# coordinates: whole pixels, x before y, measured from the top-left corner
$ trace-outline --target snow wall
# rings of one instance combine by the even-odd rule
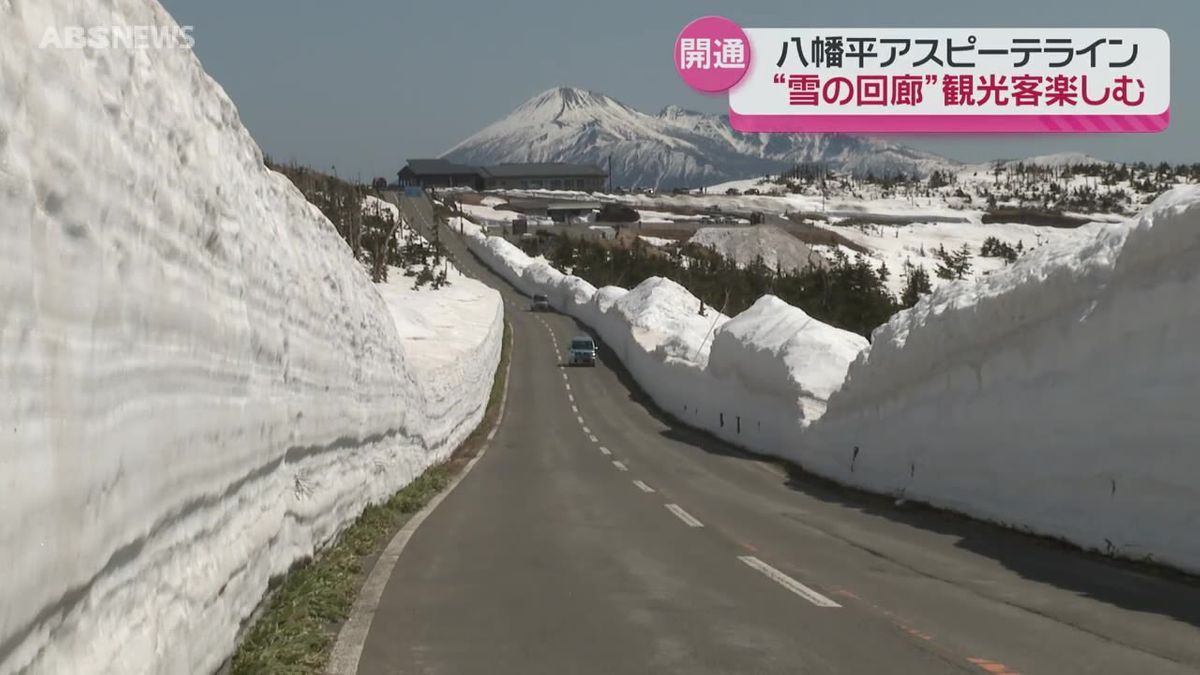
[[[614,288],[594,289],[581,280],[558,273],[504,241],[470,229],[470,245],[477,255],[524,291],[546,293],[554,306],[592,327],[654,400],[677,418],[750,450],[787,459],[810,471],[848,485],[925,502],[1123,557],[1152,560],[1200,573],[1200,489],[1194,480],[1200,473],[1200,353],[1195,336],[1200,334],[1200,188],[1184,187],[1165,194],[1136,219],[1098,228],[1090,240],[1044,247],[980,281],[950,283],[877,330],[870,346],[857,336],[826,326],[770,295],[734,318],[712,317],[702,327],[696,298],[671,281],[651,278],[629,292]],[[711,326],[708,344],[699,342]]]
[[[0,589],[0,673],[211,673],[230,655],[241,625],[261,601],[270,579],[326,542],[371,502],[386,498],[450,452],[481,419],[499,356],[503,312],[497,295],[479,297],[491,307],[491,319],[459,357],[426,364],[412,360],[386,305],[328,221],[284,177],[269,171],[233,105],[188,49],[39,49],[48,26],[175,25],[156,2],[41,0],[0,4],[0,441],[0,555],[6,574]]]

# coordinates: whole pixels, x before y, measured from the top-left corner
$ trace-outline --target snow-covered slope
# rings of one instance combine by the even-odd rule
[[[560,87],[534,96],[505,117],[449,149],[443,156],[464,163],[485,164],[504,162],[551,161],[590,163],[611,167],[615,185],[657,187],[698,186],[778,172],[801,162],[825,161],[831,168],[882,175],[899,171],[924,174],[933,169],[954,166],[949,160],[879,139],[836,134],[741,134],[731,129],[725,116],[702,114],[671,106],[656,116],[643,113],[602,94],[574,88]]]
[[[861,246],[874,268],[885,264],[891,274],[885,284],[894,296],[901,295],[906,284],[905,271],[907,266],[925,268],[934,289],[949,282],[936,276],[939,248],[951,254],[965,246],[971,253],[969,278],[980,279],[1004,269],[1007,265],[1003,258],[981,256],[981,246],[990,237],[1015,247],[1020,245],[1022,252],[1032,251],[1042,246],[1065,242],[1075,242],[1070,246],[1079,246],[1094,236],[1101,225],[1097,223],[1075,228],[1052,228],[1013,223],[945,222],[932,221],[897,225],[866,225],[841,226],[818,223],[818,227],[829,229]],[[853,258],[860,252],[844,247],[842,252]]]
[[[798,238],[774,226],[761,225],[748,227],[710,227],[698,228],[688,242],[710,248],[718,254],[743,266],[750,265],[760,258],[768,269],[786,272],[805,269],[812,264],[823,264],[824,257]]]
[[[0,673],[212,673],[231,652],[239,628],[260,601],[270,579],[328,540],[370,501],[384,498],[448,453],[480,418],[498,357],[502,311],[495,293],[462,285],[455,318],[434,298],[389,309],[330,224],[287,179],[266,169],[233,104],[187,50],[39,49],[48,26],[174,25],[160,5],[147,0],[0,2],[0,383],[0,554],[6,578],[0,586]],[[474,331],[471,345],[444,342],[457,358],[435,359],[399,333],[393,312],[443,337],[461,322]]]
[[[1162,196],[1137,220],[1097,227],[1091,237],[1051,243],[980,280],[946,284],[875,332],[870,347],[861,338],[820,324],[770,296],[736,317],[679,318],[697,300],[671,280],[649,279],[633,290],[599,289],[531,260],[509,243],[470,230],[470,244],[486,262],[519,281],[524,291],[548,293],[554,306],[591,326],[658,405],[678,418],[746,448],[782,457],[842,483],[946,507],[1124,557],[1154,560],[1194,572],[1200,571],[1200,540],[1193,535],[1199,522],[1200,420],[1193,409],[1200,396],[1200,358],[1194,344],[1200,325],[1200,187],[1185,187]],[[708,352],[664,348],[673,345],[706,345]]]

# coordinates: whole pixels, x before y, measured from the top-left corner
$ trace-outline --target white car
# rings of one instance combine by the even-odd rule
[[[597,355],[597,348],[595,342],[590,336],[583,335],[572,338],[568,352],[568,365],[573,366],[584,365],[594,367],[596,363]]]

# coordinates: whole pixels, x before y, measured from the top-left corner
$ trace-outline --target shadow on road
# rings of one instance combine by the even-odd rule
[[[953,538],[956,547],[994,560],[1025,579],[1046,584],[1128,610],[1163,615],[1200,627],[1200,579],[1162,566],[1111,558],[1053,538],[1027,533],[916,502],[897,503],[893,498],[850,488],[811,474],[792,464],[784,464],[787,474],[785,485],[812,498]]]
[[[782,484],[813,499],[953,538],[956,547],[992,559],[1027,580],[1046,584],[1128,610],[1164,615],[1200,628],[1200,579],[1162,566],[1107,557],[1052,538],[1030,534],[916,502],[897,504],[895,498],[863,491],[811,474],[793,464],[755,454],[719,439],[667,413],[648,397],[608,346],[596,340],[609,357],[603,360],[628,393],[628,398],[666,427],[660,435],[673,441],[693,446],[713,455],[776,464],[786,471]],[[572,318],[579,330],[587,331],[587,326]]]

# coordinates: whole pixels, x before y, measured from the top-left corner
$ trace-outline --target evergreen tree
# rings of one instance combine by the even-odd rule
[[[968,277],[972,270],[972,266],[971,262],[972,254],[970,247],[966,244],[964,244],[954,255],[954,264],[955,278],[960,280]]]
[[[911,308],[918,302],[921,296],[932,292],[931,280],[923,266],[914,267],[910,265],[907,270],[906,279],[906,284],[901,296],[901,306],[905,308]]]
[[[971,258],[972,254],[969,245],[965,244],[953,253],[948,253],[942,245],[935,253],[935,257],[939,260],[935,272],[939,278],[949,280],[961,280],[967,278],[972,270]]]
[[[798,270],[766,266],[761,259],[742,267],[707,248],[695,245],[684,245],[675,255],[665,255],[647,246],[616,247],[607,242],[571,238],[559,233],[521,242],[529,255],[544,255],[557,267],[564,268],[563,261],[569,259],[575,262],[571,272],[596,286],[615,285],[631,287],[650,277],[661,276],[677,281],[700,299],[698,314],[707,314],[710,307],[727,314],[742,312],[765,294],[772,293],[822,321],[867,336],[898,309],[895,298],[888,293],[879,272],[868,259],[858,255],[853,261],[838,251],[831,262]]]
[[[935,273],[939,279],[952,280],[956,278],[956,273],[954,269],[954,263],[949,253],[948,254],[943,245],[939,245],[938,250],[934,252],[934,256],[938,261],[935,271]]]

